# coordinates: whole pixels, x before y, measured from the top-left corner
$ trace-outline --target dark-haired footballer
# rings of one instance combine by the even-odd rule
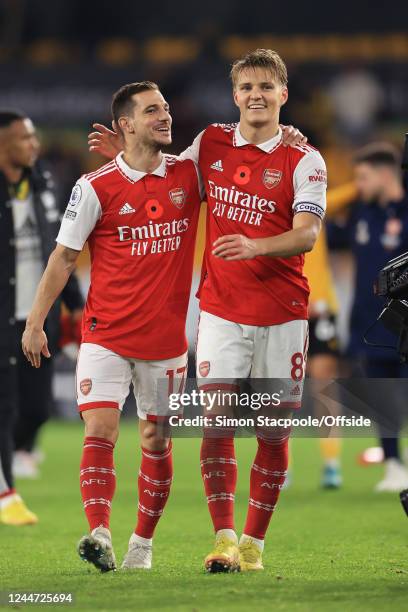
[[[152,537],[169,495],[173,472],[170,434],[158,426],[157,386],[164,379],[177,390],[183,383],[187,366],[187,347],[185,324],[191,285],[195,239],[201,199],[197,170],[193,160],[178,161],[175,157],[163,154],[161,149],[171,143],[172,118],[167,103],[156,84],[147,81],[124,86],[113,96],[112,113],[114,124],[123,135],[124,149],[116,158],[96,171],[81,177],[73,188],[57,239],[57,244],[40,283],[23,338],[23,349],[32,366],[40,367],[41,354],[48,355],[47,338],[43,330],[43,323],[49,309],[63,288],[85,243],[89,246],[91,261],[91,282],[83,315],[82,338],[77,366],[76,386],[78,409],[85,424],[85,436],[80,472],[80,482],[83,504],[90,531],[79,543],[79,555],[103,571],[113,570],[116,566],[109,527],[110,516],[116,481],[113,454],[118,435],[120,414],[132,382],[137,401],[142,456],[138,480],[139,498],[137,524],[129,542],[129,549],[122,565],[123,569],[150,568],[152,561]]]

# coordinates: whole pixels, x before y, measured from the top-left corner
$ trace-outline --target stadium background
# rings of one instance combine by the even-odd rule
[[[400,145],[408,122],[408,9],[400,2],[386,8],[383,3],[347,2],[329,5],[317,0],[312,3],[276,3],[260,0],[255,4],[210,0],[198,4],[181,0],[147,3],[124,1],[1,0],[0,5],[0,107],[16,107],[24,110],[35,122],[41,134],[43,162],[52,168],[64,202],[78,176],[101,165],[101,158],[87,151],[86,136],[93,121],[109,123],[110,94],[124,83],[147,78],[158,82],[171,106],[174,123],[174,142],[171,151],[178,152],[191,143],[192,137],[211,122],[237,120],[227,76],[232,60],[254,47],[272,47],[282,54],[289,69],[289,102],[283,109],[282,122],[297,125],[322,152],[328,164],[329,188],[344,184],[351,179],[350,158],[355,147],[375,139],[386,139]],[[294,544],[287,559],[293,590],[283,588],[277,598],[277,609],[297,609],[306,592],[310,602],[303,609],[344,609],[355,600],[355,609],[386,609],[389,601],[398,609],[403,609],[404,575],[407,571],[402,548],[397,546],[400,529],[406,528],[394,499],[378,502],[367,532],[360,531],[349,549],[330,540],[331,530],[303,533],[303,543]],[[337,501],[338,520],[344,522],[337,535],[344,543],[365,512],[376,473],[366,477],[361,491],[361,475],[350,479],[346,496]],[[300,507],[305,520],[313,523],[315,515],[309,501],[310,485],[309,471],[315,468],[316,459],[299,466],[300,489],[289,494],[278,545],[283,543],[293,524],[302,529],[296,509]],[[65,443],[59,448],[60,429],[53,423],[44,436],[45,451],[58,463],[63,452],[74,472],[66,479],[66,490],[75,488],[76,458],[70,455],[69,440],[79,442],[81,434],[75,424],[67,426]],[[344,344],[347,334],[347,311],[351,297],[351,262],[347,253],[332,255],[332,265],[341,301],[341,336]],[[60,360],[55,389],[60,408],[67,417],[76,418],[72,387],[72,365]],[[154,575],[147,593],[141,609],[163,609],[167,606],[157,595],[162,585],[171,591],[172,571],[176,585],[182,555],[180,551],[166,577]],[[317,562],[307,583],[296,583],[296,564],[300,554],[304,563],[312,563],[326,547],[329,565],[351,562],[347,571],[328,579],[325,563]],[[198,601],[174,594],[172,609],[242,609],[236,605],[212,601],[198,582],[191,590],[196,589]],[[379,579],[374,587],[369,572],[365,575],[367,588],[356,588],[352,572],[359,572],[366,537],[375,537],[380,531],[382,535],[370,549],[372,569]],[[59,584],[66,589],[73,587],[64,577],[72,561],[71,549],[60,562],[53,551],[53,568],[44,574],[33,572],[38,584],[51,589],[53,569],[59,566]],[[53,474],[45,465],[42,483],[24,485],[33,506],[48,498]],[[54,511],[64,513],[64,491],[56,505],[44,504],[40,520],[54,522]],[[249,599],[252,587],[245,576],[246,591],[229,581],[230,598],[237,594]],[[177,460],[181,475],[177,491],[183,493],[183,462],[189,463],[190,450],[186,447]],[[204,518],[206,511],[197,478],[194,512]],[[316,500],[325,521],[334,512],[331,503],[320,495]],[[80,259],[79,274],[85,292],[88,281],[88,262],[86,254]],[[345,476],[351,470],[358,444],[353,440],[353,452],[345,456]],[[265,582],[264,595],[259,604],[267,607],[276,594]],[[164,532],[160,552],[179,532],[173,527]],[[193,299],[189,320],[190,337],[194,334],[197,306]],[[175,506],[169,506],[169,523],[176,525],[178,518]],[[24,536],[29,547],[39,546],[34,532]],[[197,273],[204,236],[200,233],[195,267]],[[69,493],[73,511],[79,515],[80,507],[75,496]],[[320,591],[313,590],[319,575],[327,579]],[[298,452],[301,464],[308,452],[303,441]],[[131,504],[118,510],[117,527]],[[124,444],[135,444],[129,429],[124,435]],[[123,468],[123,477],[129,490],[134,484]],[[381,547],[388,547],[389,537],[393,540],[388,557]],[[21,562],[20,571],[30,573],[30,566]],[[195,550],[194,569],[202,561]],[[397,585],[389,583],[390,575],[399,580]],[[81,524],[79,516],[74,520],[76,531]],[[97,591],[97,577],[89,578]],[[90,609],[97,605],[88,595]],[[349,600],[345,594],[346,580],[349,586]],[[14,538],[7,541],[11,552]],[[105,610],[102,598],[97,606]],[[67,526],[63,531],[73,537]]]

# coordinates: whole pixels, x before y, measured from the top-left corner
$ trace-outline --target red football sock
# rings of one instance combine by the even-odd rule
[[[139,499],[137,524],[135,530],[136,535],[149,539],[153,537],[154,530],[162,514],[169,495],[173,474],[172,451],[172,443],[170,442],[167,450],[156,452],[142,448],[142,459],[139,473],[138,482]]]
[[[80,483],[84,509],[89,523],[90,530],[100,526],[109,528],[111,505],[115,490],[116,480],[116,475],[113,462],[113,454],[114,444],[107,439],[87,436],[84,441],[83,452],[80,468]]]
[[[235,459],[234,442],[233,436],[227,438],[207,437],[205,434],[202,442],[200,455],[201,465],[201,470],[207,501],[215,532],[221,529],[234,529],[234,504],[237,475],[237,464]]]
[[[288,464],[288,436],[278,439],[267,439],[258,437],[258,448],[250,476],[250,496],[247,517],[243,533],[252,537],[263,540],[278,499],[280,492],[285,480]]]

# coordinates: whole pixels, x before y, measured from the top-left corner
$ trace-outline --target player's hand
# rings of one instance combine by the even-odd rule
[[[51,357],[48,347],[48,341],[45,332],[42,330],[26,327],[22,337],[22,349],[25,356],[33,367],[39,368],[41,364],[41,355],[48,358]]]
[[[227,235],[217,239],[213,244],[213,249],[212,254],[217,257],[221,258],[228,261],[252,259],[260,255],[257,241],[242,235]]]
[[[88,142],[89,150],[100,154],[109,159],[112,159],[117,156],[119,152],[123,149],[123,144],[121,136],[116,132],[99,123],[94,123],[93,126],[97,131],[89,133],[88,138]]]
[[[308,138],[301,133],[297,128],[291,125],[287,126],[281,124],[282,134],[282,144],[285,146],[295,146],[301,144],[306,144],[308,139]]]

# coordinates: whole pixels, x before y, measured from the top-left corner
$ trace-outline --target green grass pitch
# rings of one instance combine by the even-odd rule
[[[154,568],[149,572],[116,572],[103,575],[77,557],[76,542],[87,530],[79,496],[78,473],[83,433],[80,423],[53,423],[45,428],[43,446],[47,456],[41,480],[35,482],[21,481],[19,488],[32,509],[39,514],[40,524],[33,527],[13,528],[0,525],[0,591],[72,592],[76,602],[71,606],[35,606],[36,609],[61,609],[111,611],[127,610],[218,611],[264,610],[311,611],[407,610],[408,585],[408,523],[396,495],[375,495],[371,489],[382,473],[382,467],[363,468],[356,465],[355,454],[370,444],[370,440],[345,440],[343,458],[345,483],[342,491],[320,491],[318,487],[319,469],[318,441],[311,439],[294,439],[292,446],[294,484],[283,494],[269,530],[264,557],[265,571],[257,574],[209,575],[204,572],[202,562],[212,545],[213,539],[199,472],[199,439],[176,439],[174,443],[175,478],[171,496],[156,533],[154,548]],[[116,451],[118,481],[111,522],[116,555],[120,564],[135,522],[136,508],[136,485],[139,454],[136,424],[126,420],[123,425]],[[236,510],[237,528],[242,528],[247,502],[249,469],[255,448],[255,440],[239,439],[236,444],[239,470]]]

